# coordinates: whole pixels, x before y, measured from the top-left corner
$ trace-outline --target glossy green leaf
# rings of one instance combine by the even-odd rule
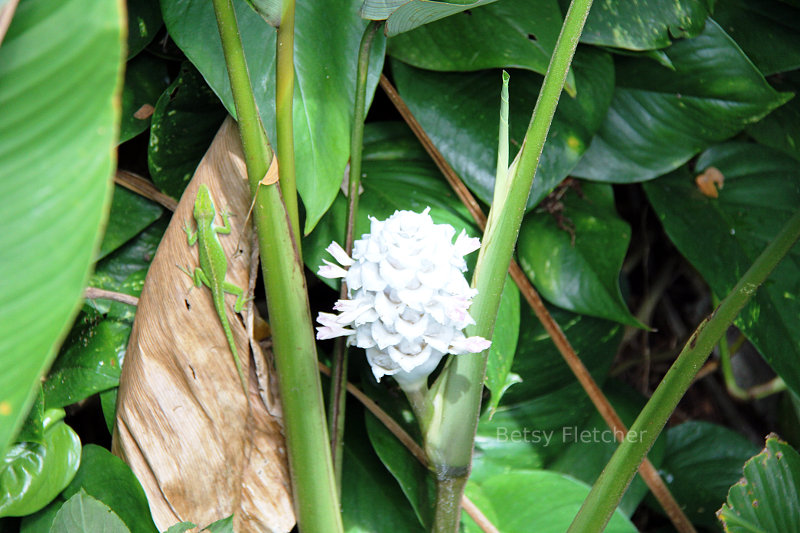
[[[35,442],[40,444],[44,444],[45,422],[45,405],[43,392],[41,387],[37,387],[34,401],[22,427],[16,438],[16,442]]]
[[[435,501],[435,482],[431,474],[375,416],[367,412],[365,416],[365,423],[370,443],[383,464],[391,473],[398,483],[401,489],[411,505],[422,526],[428,531],[432,525]]]
[[[481,511],[486,518],[493,524],[497,524],[497,515],[493,508],[492,504],[479,485],[475,483],[467,483],[465,490],[465,494]],[[467,513],[462,512],[461,526],[466,533],[485,533],[483,529],[476,524]]]
[[[756,144],[728,143],[714,147],[701,154],[696,163],[697,173],[712,166],[720,170],[726,179],[717,199],[708,198],[699,192],[691,175],[684,169],[644,185],[647,195],[668,235],[677,248],[703,276],[717,296],[724,297],[796,210],[800,202],[800,172],[797,161],[777,151]],[[800,312],[800,269],[800,247],[795,246],[758,290],[734,322],[793,391],[800,392],[800,332],[795,324]]]
[[[198,165],[227,114],[225,109],[203,79],[199,72],[188,62],[184,62],[177,77],[158,99],[152,119],[148,152],[148,166],[152,180],[162,191],[176,199],[180,198],[184,189],[191,179]]]
[[[796,159],[800,160],[800,99],[796,96],[800,91],[800,72],[783,73],[776,85],[782,90],[795,92],[795,97],[786,104],[773,111],[763,119],[747,128],[747,133],[760,143],[782,151],[790,155]]]
[[[792,531],[800,531],[800,454],[774,434],[767,436],[765,448],[745,463],[743,468],[744,478],[730,488],[727,500],[718,513],[726,532],[733,533]]]
[[[46,407],[62,407],[84,399],[98,392],[118,386],[121,373],[121,361],[126,350],[131,328],[130,323],[113,320],[102,320],[98,322],[89,315],[83,315],[83,319],[72,331],[64,343],[62,350],[51,369],[43,385]]]
[[[90,286],[119,291],[134,273],[146,271],[150,264],[166,229],[167,221],[163,219],[149,226],[128,242],[97,263],[94,274],[90,282]],[[133,294],[138,296],[138,292]],[[106,308],[103,312],[107,312]]]
[[[720,25],[738,44],[764,75],[768,75],[800,68],[800,9],[776,0],[726,0],[718,2],[714,11],[714,18]]]
[[[93,531],[107,533],[128,533],[129,531],[122,520],[106,505],[87,494],[81,491],[65,502],[56,515],[51,528],[51,533],[82,533]]]
[[[666,453],[663,461],[659,466],[659,470],[668,487],[690,520],[695,524],[713,528],[718,524],[715,514],[720,504],[724,500],[729,487],[741,477],[743,463],[758,451],[756,446],[736,432],[724,427],[701,421],[689,421],[668,429],[666,433]]]
[[[146,53],[138,56],[127,63],[125,73],[125,82],[122,95],[122,110],[119,137],[119,144],[127,141],[140,134],[150,126],[152,112],[160,95],[168,83],[167,63],[163,60]]]
[[[140,53],[154,38],[156,34],[163,24],[160,6],[158,0],[127,0],[126,5],[128,20],[128,32],[127,51],[129,59]]]
[[[0,464],[0,516],[24,516],[42,509],[54,499],[71,481],[79,467],[81,444],[77,434],[63,422],[64,411],[60,409],[49,409],[45,414],[44,444],[30,442],[18,443],[10,448]]]
[[[617,437],[597,411],[593,411],[592,415],[582,424],[568,429],[568,447],[554,462],[548,465],[548,469],[557,471],[589,484],[593,484],[611,457],[618,446]],[[617,413],[625,424],[630,427],[646,402],[646,398],[620,381],[611,381],[602,390]],[[642,478],[637,474],[619,504],[619,508],[626,516],[630,517],[649,490]],[[653,464],[660,468],[665,451],[665,439],[659,438],[648,453],[648,457]],[[643,436],[632,433],[625,437],[633,441]]]
[[[646,50],[662,48],[668,46],[673,38],[683,38],[695,36],[703,30],[706,19],[716,0],[597,0],[593,4],[581,37],[581,42],[598,45],[634,50]],[[562,0],[562,6],[567,2]]]
[[[566,531],[590,490],[589,486],[571,478],[558,473],[540,470],[517,472],[494,476],[479,483],[482,492],[492,504],[496,517],[495,526],[504,533],[530,533],[534,526],[536,533],[562,533]],[[635,533],[638,529],[617,509],[604,531],[608,533]]]
[[[118,392],[118,387],[117,387],[101,392],[100,395],[101,408],[103,412],[103,415],[106,426],[110,435],[113,435],[116,411],[116,404]]]
[[[349,155],[350,129],[352,120],[357,56],[361,38],[367,23],[359,15],[360,0],[350,0],[335,9],[320,9],[316,2],[298,1],[296,8],[295,53],[294,130],[298,189],[306,210],[305,232],[309,233],[334,200],[341,184]],[[162,11],[170,35],[200,72],[231,114],[235,113],[221,46],[211,3],[204,0],[162,0]],[[251,79],[263,123],[271,140],[275,140],[275,30],[242,0],[235,0],[234,4]],[[373,44],[369,70],[367,101],[371,101],[382,68],[385,39],[379,33]]]
[[[424,531],[417,520],[405,497],[395,481],[383,466],[370,448],[361,422],[354,423],[352,410],[348,410],[348,433],[345,437],[341,504],[344,527],[347,533],[384,533],[390,531],[413,533]]]
[[[630,313],[622,296],[619,284],[620,273],[631,236],[630,226],[616,214],[612,187],[607,185],[575,182],[575,189],[563,185],[563,197],[526,216],[521,227],[518,245],[518,254],[520,265],[541,295],[550,302],[568,310],[636,326],[640,324]]]
[[[123,55],[121,2],[96,2],[92,0],[64,0],[56,4],[42,0],[29,0],[19,5],[0,49],[0,166],[4,170],[0,188],[6,226],[0,236],[4,260],[0,262],[0,450],[5,450],[24,419],[33,398],[33,387],[53,360],[61,339],[75,316],[97,247],[111,196],[111,177],[114,169]]]
[[[115,186],[109,219],[98,254],[98,259],[101,259],[116,249],[146,228],[161,216],[163,209],[160,205],[120,186]]]
[[[506,390],[514,384],[520,382],[521,378],[517,375],[510,372],[517,347],[520,325],[520,294],[514,282],[507,276],[501,299],[487,362],[485,384],[491,392],[491,396],[486,407],[488,416],[491,417]]]
[[[249,5],[267,22],[272,26],[277,28],[280,24],[280,20],[282,12],[282,0],[246,0]]]
[[[198,526],[194,523],[190,522],[180,522],[182,523],[175,524],[168,529],[165,533],[183,533]]]
[[[396,36],[388,41],[387,54],[417,68],[440,71],[470,71],[492,68],[523,68],[542,74],[546,71],[561,26],[562,16],[557,0],[548,0],[532,3],[521,0],[505,0],[487,5],[479,9],[465,11]],[[567,84],[574,93],[574,75],[570,75]]]
[[[399,92],[437,148],[469,188],[485,203],[491,203],[496,170],[501,78],[500,71],[487,71],[467,74],[430,72],[415,69],[392,61],[393,74]],[[578,50],[573,66],[576,80],[577,98],[561,97],[528,201],[528,208],[533,207],[569,174],[586,150],[593,136],[601,125],[611,99],[614,77],[610,55],[597,50]],[[522,143],[540,87],[541,77],[528,71],[511,71],[510,88],[510,158],[514,157]]]
[[[364,0],[361,10],[361,15],[365,18],[371,20],[385,20],[385,34],[391,37],[401,33],[406,32],[425,24],[468,10],[477,8],[497,0],[463,0],[441,1],[413,0]]]
[[[69,498],[78,493],[83,491],[110,507],[132,533],[152,533],[157,531],[150,514],[149,506],[144,491],[128,465],[104,448],[90,444],[83,447],[80,467],[73,480],[64,491],[64,497]]]
[[[560,454],[570,439],[564,429],[582,425],[594,411],[592,404],[543,328],[527,306],[522,306],[520,334],[512,371],[522,377],[522,382],[510,388],[505,394],[500,406],[490,421],[485,415],[479,422],[473,462],[472,479],[479,482],[491,476],[523,469],[537,469]],[[615,323],[559,310],[551,309],[551,313],[594,378],[602,385],[621,340],[622,327]]]
[[[35,513],[26,516],[22,518],[20,525],[19,533],[49,533],[56,515],[60,508],[66,502],[60,495],[45,507]]]
[[[619,183],[646,181],[673,170],[713,143],[727,139],[787,101],[792,95],[776,92],[733,41],[713,20],[709,20],[702,34],[694,38],[679,41],[664,51],[676,69],[671,70],[645,58],[624,58],[617,61],[617,85],[608,115],[583,158],[573,171],[574,175],[594,180]]]

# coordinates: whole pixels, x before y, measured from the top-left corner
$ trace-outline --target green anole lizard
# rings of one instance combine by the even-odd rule
[[[219,241],[218,234],[229,234],[231,230],[228,212],[222,211],[223,226],[218,226],[214,222],[217,213],[209,189],[205,184],[200,184],[196,197],[193,214],[198,229],[193,233],[187,222],[183,224],[189,246],[198,243],[199,266],[195,269],[193,274],[183,267],[178,267],[194,281],[194,286],[199,287],[204,283],[210,290],[215,308],[222,326],[240,378],[242,387],[249,404],[249,390],[226,312],[224,298],[225,292],[238,296],[233,308],[236,313],[241,312],[247,300],[241,288],[225,280],[228,266],[224,249]]]

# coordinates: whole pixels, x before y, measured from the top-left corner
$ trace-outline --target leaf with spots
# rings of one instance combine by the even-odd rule
[[[767,436],[765,448],[745,463],[743,470],[744,478],[732,486],[728,494],[727,501],[718,512],[718,516],[724,527],[726,533],[735,533],[779,531],[800,531],[800,455],[788,443],[781,441],[774,433]]]
[[[719,191],[719,198],[709,198],[698,190],[693,176],[685,167],[667,176],[645,184],[645,191],[667,234],[678,249],[698,270],[718,297],[724,297],[796,210],[800,202],[800,172],[796,160],[778,151],[759,145],[743,143],[726,143],[707,150],[697,158],[695,175],[712,166],[720,170],[724,177],[724,188]],[[795,245],[741,312],[734,322],[795,393],[800,393],[800,331],[796,326],[800,308],[800,247]]]

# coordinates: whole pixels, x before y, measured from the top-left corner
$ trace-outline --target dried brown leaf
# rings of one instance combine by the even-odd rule
[[[250,411],[242,391],[235,365],[207,287],[193,288],[191,279],[177,268],[179,264],[192,272],[197,264],[197,247],[189,247],[182,227],[185,221],[194,227],[192,211],[198,185],[208,184],[218,212],[227,209],[231,214],[232,233],[219,236],[229,261],[227,280],[248,290],[252,258],[252,230],[245,219],[250,200],[242,151],[235,123],[229,118],[222,126],[188,186],[154,258],[143,289],[123,367],[112,450],[131,466],[146,491],[155,523],[161,531],[180,521],[190,521],[202,526],[235,513],[235,531],[288,532],[294,525],[287,458],[279,415],[273,416],[261,400],[258,392],[269,384],[258,384],[249,353],[251,345],[242,318],[233,312],[234,296],[227,298],[228,317],[242,364],[250,380]],[[263,357],[259,350],[253,357]]]

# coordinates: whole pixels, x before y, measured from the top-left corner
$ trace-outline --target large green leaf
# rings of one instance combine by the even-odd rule
[[[157,204],[120,186],[115,186],[108,224],[105,229],[97,259],[101,259],[122,245],[147,227],[160,217],[163,212],[163,208]]]
[[[471,9],[497,1],[495,0],[464,0],[442,1],[418,0],[364,0],[361,13],[364,18],[372,20],[385,20],[385,33],[389,36],[394,36],[400,33],[409,31],[422,25]]]
[[[50,532],[55,533],[85,533],[90,531],[108,533],[129,533],[128,529],[120,518],[106,505],[82,491],[76,494],[71,498],[60,508],[55,517]]]
[[[721,171],[725,179],[718,199],[709,198],[700,193],[688,172],[683,169],[663,178],[645,184],[645,190],[669,237],[679,250],[698,270],[720,298],[725,296],[800,205],[800,172],[797,161],[777,151],[756,144],[728,143],[709,149],[698,158],[696,168],[698,172],[713,166]],[[800,300],[797,296],[800,291],[800,246],[795,246],[776,268],[734,322],[748,338],[793,391],[800,392],[800,331],[797,327],[797,318],[800,314]]]
[[[320,9],[319,5],[310,1],[298,2],[296,8],[295,51],[294,129],[298,188],[306,210],[305,233],[309,232],[332,203],[339,189],[348,158],[355,86],[354,82],[359,44],[367,22],[359,17],[360,0],[350,0],[335,8]],[[201,73],[232,115],[235,111],[212,4],[205,0],[162,0],[164,19],[171,36]],[[271,140],[275,140],[275,30],[242,0],[235,0],[234,4],[248,65],[248,69],[263,123]],[[374,92],[382,66],[385,40],[380,33],[373,44],[368,81],[368,102]]]
[[[393,74],[399,92],[437,148],[469,188],[484,202],[491,203],[497,160],[497,137],[499,118],[501,75],[499,71],[486,71],[474,73],[443,73],[418,70],[393,61]],[[561,181],[567,176],[584,153],[603,120],[611,98],[614,76],[610,56],[599,50],[580,50],[573,63],[578,97],[572,98],[564,95],[561,99],[552,124],[528,201],[528,208],[533,207]],[[541,84],[541,77],[529,71],[512,71],[510,83],[510,157],[514,156],[522,143]]]
[[[758,122],[748,127],[747,132],[760,143],[780,150],[790,155],[796,159],[800,160],[800,98],[794,97],[791,101],[775,110]],[[780,81],[775,83],[782,90],[788,90],[797,94],[800,90],[800,70],[780,75]]]
[[[401,489],[411,505],[422,526],[429,530],[432,525],[435,501],[435,483],[430,471],[417,460],[405,447],[379,420],[369,413],[365,413],[365,420],[367,432],[370,442],[381,461],[397,481]]]
[[[160,189],[174,198],[179,199],[227,114],[224,108],[205,82],[199,72],[188,62],[184,62],[176,79],[159,97],[154,110],[147,157],[151,178]]]
[[[569,429],[569,446],[554,462],[548,465],[548,469],[557,471],[589,484],[594,483],[618,446],[617,437],[598,412],[594,411],[591,416],[582,424]],[[626,384],[616,381],[609,381],[603,391],[617,413],[629,428],[647,401],[643,396]],[[619,505],[619,509],[627,516],[631,516],[641,501],[650,490],[638,473],[626,491]],[[659,438],[648,453],[648,459],[659,468],[665,452],[665,439]],[[632,440],[638,439],[643,436],[632,433],[624,438]]]
[[[800,531],[800,454],[774,434],[767,436],[765,448],[744,464],[744,478],[730,488],[727,501],[717,513],[726,531],[730,533],[759,533]]]
[[[649,50],[667,47],[671,42],[671,38],[691,37],[701,32],[715,0],[597,0],[593,4],[583,32],[580,42],[633,50]],[[567,0],[561,0],[564,6]]]
[[[167,63],[163,60],[148,54],[142,54],[126,63],[125,80],[122,96],[122,109],[120,129],[118,142],[122,143],[131,139],[146,130],[151,122],[151,116],[159,96],[168,83]]]
[[[571,478],[555,472],[543,471],[523,471],[494,476],[479,483],[482,494],[491,502],[497,528],[504,533],[528,533],[532,531],[539,533],[561,533],[567,529],[590,490],[589,486]],[[618,509],[613,515],[604,530],[609,533],[634,533],[638,530]]]
[[[441,71],[471,71],[490,68],[524,68],[544,75],[561,27],[562,16],[557,0],[548,0],[531,3],[524,0],[503,0],[475,10],[468,10],[391,38],[388,42],[387,54],[417,68]],[[574,90],[575,78],[571,75],[567,83]]]
[[[623,183],[649,180],[675,169],[710,144],[727,139],[787,101],[792,95],[778,93],[772,88],[730,37],[712,20],[708,20],[704,32],[695,38],[678,41],[664,52],[674,66],[674,71],[645,58],[622,58],[617,63],[617,87],[606,119],[585,155],[573,171],[574,175],[600,181]]]
[[[725,0],[717,3],[714,13],[714,18],[734,39],[765,76],[800,68],[800,9],[775,0]]]
[[[620,291],[619,282],[620,272],[631,235],[630,226],[617,215],[611,186],[584,182],[577,191],[565,186],[564,194],[558,202],[549,205],[549,210],[539,209],[527,215],[521,228],[518,247],[519,264],[545,299],[561,307],[575,312],[608,319],[635,326],[640,324],[630,313]]]
[[[0,50],[0,165],[3,170],[0,191],[4,204],[5,227],[0,237],[4,260],[0,261],[0,450],[5,450],[25,416],[33,398],[33,386],[51,363],[61,339],[76,313],[95,253],[110,200],[112,174],[115,163],[116,130],[119,120],[119,95],[123,57],[121,2],[117,1],[70,0],[54,3],[42,0],[29,0],[20,4]]]
[[[342,491],[342,515],[345,531],[349,533],[384,533],[390,531],[413,533],[422,532],[423,530],[400,489],[370,448],[361,420],[353,421],[354,416],[351,408],[348,418],[348,432],[344,448]]]
[[[666,430],[666,453],[663,461],[659,466],[659,470],[671,492],[683,509],[689,519],[695,524],[713,528],[718,524],[715,513],[720,503],[724,499],[729,487],[741,477],[742,464],[758,451],[756,446],[746,439],[732,430],[706,422],[690,421]]]
[[[157,531],[150,514],[149,506],[144,491],[128,465],[104,448],[91,444],[83,447],[80,467],[73,480],[64,491],[64,497],[69,498],[78,493],[83,491],[107,505],[120,517],[132,533],[153,533]]]
[[[523,469],[539,468],[559,454],[572,439],[567,430],[582,425],[594,409],[588,397],[540,324],[528,307],[524,306],[521,313],[520,334],[512,371],[522,377],[522,382],[509,388],[491,421],[484,415],[479,422],[473,462],[472,479],[479,481],[497,474]],[[614,357],[622,334],[622,327],[616,323],[558,310],[551,309],[551,313],[597,382],[602,384]]]
[[[59,408],[46,411],[44,418],[44,443],[24,442],[12,446],[4,456],[0,465],[0,516],[24,516],[42,509],[54,499],[71,481],[79,467],[81,444],[78,435],[63,422],[64,411]]]
[[[158,0],[128,0],[126,4],[128,19],[128,52],[128,58],[134,57],[148,45],[154,38],[159,29],[163,26],[160,7]]]
[[[121,366],[131,329],[131,323],[96,317],[92,314],[81,314],[81,319],[65,341],[62,350],[48,374],[43,385],[46,407],[63,407],[84,399],[93,394],[118,386],[121,373]]]

